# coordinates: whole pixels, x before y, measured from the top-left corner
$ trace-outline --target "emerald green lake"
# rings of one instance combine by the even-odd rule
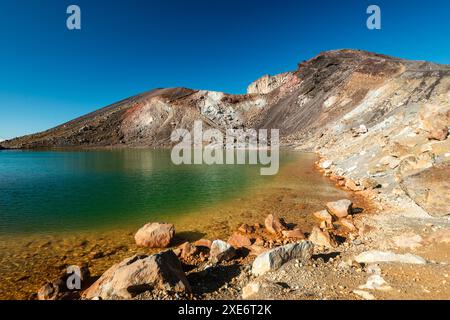
[[[118,226],[135,225],[153,220],[173,219],[184,213],[210,206],[238,195],[272,179],[272,176],[261,176],[258,165],[175,165],[171,162],[169,150],[128,149],[108,151],[77,151],[69,152],[47,151],[43,152],[19,151],[0,151],[0,233],[4,235],[41,232],[110,229]],[[286,152],[281,154],[281,164],[294,160],[298,154]]]

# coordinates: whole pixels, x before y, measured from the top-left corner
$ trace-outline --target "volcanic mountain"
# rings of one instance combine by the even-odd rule
[[[231,128],[279,129],[283,145],[293,148],[314,151],[329,160],[323,166],[328,173],[353,179],[348,187],[357,190],[365,185],[364,179],[377,180],[370,185],[381,185],[391,194],[399,193],[400,189],[429,213],[438,216],[450,214],[448,180],[441,177],[450,175],[450,140],[448,136],[450,121],[450,66],[421,61],[411,61],[358,50],[336,50],[322,53],[307,61],[300,63],[296,70],[272,76],[266,75],[249,85],[246,95],[234,95],[218,92],[177,88],[155,89],[121,101],[46,131],[2,142],[2,148],[19,149],[129,147],[149,147],[154,148],[171,146],[170,135],[173,130],[182,128],[192,130],[194,121],[203,119],[204,127],[212,127],[224,131]]]

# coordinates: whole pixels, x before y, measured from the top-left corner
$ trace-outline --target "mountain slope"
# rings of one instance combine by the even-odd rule
[[[396,108],[414,103],[434,101],[439,92],[448,92],[448,82],[450,67],[422,62],[413,62],[357,50],[337,50],[323,53],[312,59],[299,65],[297,70],[272,77],[265,76],[249,86],[249,95],[229,95],[224,93],[193,90],[182,88],[156,89],[124,100],[49,130],[4,142],[3,146],[13,148],[95,147],[114,146],[138,146],[161,147],[170,145],[170,134],[174,128],[192,128],[193,120],[202,119],[210,126],[222,129],[229,128],[279,128],[285,142],[303,140],[341,118],[342,131],[360,123],[375,124],[383,120],[384,116]],[[349,115],[363,111],[360,102],[368,98],[372,99],[372,108],[362,117],[353,120]],[[389,86],[392,91],[390,95],[368,97],[369,91]],[[400,90],[400,97],[396,90]]]

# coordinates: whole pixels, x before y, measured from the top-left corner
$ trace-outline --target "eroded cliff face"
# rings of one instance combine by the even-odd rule
[[[299,149],[315,151],[333,162],[327,169],[327,173],[352,179],[351,185],[355,189],[364,188],[364,179],[374,179],[391,193],[395,200],[399,194],[405,193],[430,213],[438,216],[450,214],[449,206],[433,206],[429,200],[437,197],[431,193],[434,188],[418,182],[420,177],[437,176],[432,172],[409,178],[426,170],[433,170],[439,164],[440,175],[450,176],[450,172],[444,164],[450,160],[450,143],[448,137],[448,127],[450,123],[450,66],[417,61],[410,61],[357,50],[336,50],[322,53],[298,66],[297,70],[273,76],[265,76],[250,85],[246,95],[231,95],[219,92],[200,91],[181,88],[157,89],[127,99],[47,131],[3,142],[5,148],[44,148],[126,146],[171,147],[170,135],[173,130],[181,128],[192,130],[194,120],[203,120],[204,126],[224,130],[230,128],[279,129],[283,144]],[[446,199],[450,199],[448,189],[443,191]]]

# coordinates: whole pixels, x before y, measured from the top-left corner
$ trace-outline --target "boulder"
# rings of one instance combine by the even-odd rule
[[[227,242],[220,240],[216,240],[212,242],[210,253],[210,260],[215,263],[220,263],[218,262],[230,260],[235,257],[236,253],[235,249],[229,244]]]
[[[188,242],[185,242],[178,247],[180,250],[180,255],[182,259],[188,259],[192,257],[196,254],[198,250],[197,250],[196,246]]]
[[[331,248],[335,247],[336,245],[335,241],[332,239],[328,231],[324,231],[317,227],[313,227],[308,239],[315,245],[324,247]]]
[[[388,251],[383,251],[374,250],[368,251],[362,253],[355,257],[355,261],[359,263],[367,263],[365,264],[371,263],[392,262],[412,264],[426,264],[426,260],[418,256],[411,254],[398,254]]]
[[[135,235],[135,240],[137,245],[140,246],[152,248],[165,248],[169,246],[175,234],[175,228],[173,224],[161,223],[153,222],[155,223],[149,223],[140,228]]]
[[[61,280],[56,280],[58,281],[49,282],[42,286],[39,290],[37,294],[38,298],[38,300],[55,300],[59,299],[62,294],[63,294],[65,286],[65,283]]]
[[[329,224],[331,224],[333,220],[333,218],[329,213],[327,210],[324,210],[320,211],[313,213],[314,217],[320,220],[320,221],[324,221],[328,223]]]
[[[200,247],[211,248],[212,242],[211,240],[205,239],[201,239],[196,241],[195,240],[194,244],[196,247]]]
[[[436,217],[442,217],[450,215],[450,179],[446,179],[442,177],[450,177],[450,163],[444,163],[420,172],[416,174],[405,177],[400,183],[400,185],[403,190],[409,197],[429,214]]]
[[[252,274],[259,276],[269,271],[275,270],[279,268],[284,264],[289,261],[293,259],[307,260],[311,258],[313,251],[314,245],[309,241],[303,241],[296,243],[290,244],[276,248],[257,256],[253,263],[252,268]]]
[[[287,229],[286,225],[283,220],[280,219],[276,216],[272,214],[269,214],[265,220],[265,226],[268,232],[275,234],[279,233],[284,230],[288,230]]]
[[[448,104],[440,105],[425,104],[421,109],[419,113],[420,120],[420,124],[421,128],[427,132],[429,139],[442,141],[447,139],[449,133],[448,128],[450,124],[450,107]]]
[[[247,247],[251,245],[252,243],[251,239],[246,235],[244,235],[238,232],[234,232],[230,237],[228,240],[228,243],[234,247],[236,248]]]
[[[346,199],[343,199],[338,201],[332,202],[328,202],[326,205],[328,212],[338,218],[343,218],[347,216],[352,213],[352,205],[353,205],[351,201]]]
[[[99,298],[104,299],[131,299],[133,296],[149,290],[158,290],[178,292],[190,292],[191,289],[185,274],[182,269],[181,263],[171,249],[163,252],[151,255],[137,255],[126,259],[119,263],[114,265],[109,269],[90,287],[83,293],[83,297],[87,299]]]
[[[282,231],[282,235],[284,238],[300,240],[304,240],[305,239],[305,235],[304,234],[300,229],[297,228],[293,230],[284,230]]]

